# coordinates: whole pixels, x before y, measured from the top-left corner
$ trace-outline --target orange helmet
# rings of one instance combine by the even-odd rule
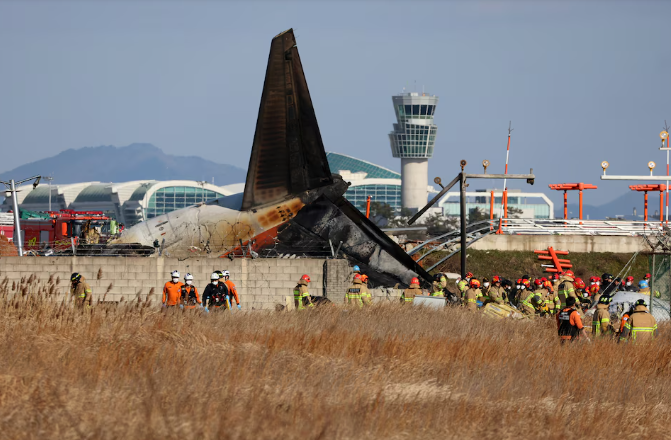
[[[410,284],[415,284],[419,285],[420,283],[418,278],[417,277],[413,277],[411,280]]]
[[[303,280],[309,283],[311,281],[309,276],[306,274],[304,274],[301,278],[301,280]]]
[[[551,281],[547,280],[543,282],[543,286],[548,289],[552,290],[553,289],[553,285],[552,285]]]
[[[470,282],[470,286],[474,288],[480,287],[480,281],[476,279],[472,279]]]
[[[521,284],[525,285],[527,287],[531,286],[530,285],[529,279],[524,279],[524,277],[521,281]]]
[[[580,289],[584,289],[585,288],[585,284],[583,280],[580,278],[576,278],[574,284],[575,287]]]
[[[361,278],[362,282],[364,282],[364,283],[368,281],[368,276],[364,274],[362,274],[360,278]]]
[[[574,271],[568,270],[564,272],[564,276],[565,276],[569,277],[574,278],[575,276],[573,272]]]
[[[494,283],[501,282],[501,277],[497,275],[495,275],[492,280]]]
[[[595,284],[591,285],[590,284],[589,291],[590,295],[594,295],[598,293],[600,288],[599,285]]]

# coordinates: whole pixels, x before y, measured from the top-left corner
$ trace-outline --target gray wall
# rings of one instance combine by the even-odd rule
[[[473,244],[469,249],[486,250],[515,251],[523,251],[546,250],[550,245],[557,250],[575,252],[598,252],[631,253],[650,249],[642,237],[622,236],[597,236],[563,235],[489,235]]]
[[[94,300],[102,299],[110,284],[114,285],[106,297],[106,301],[119,301],[123,296],[126,301],[136,300],[138,291],[144,301],[151,288],[155,289],[153,304],[160,304],[163,285],[170,279],[170,271],[179,270],[182,277],[188,272],[195,276],[194,285],[202,292],[214,270],[229,270],[240,295],[240,299],[244,309],[273,309],[276,304],[285,304],[285,297],[292,295],[293,288],[304,273],[311,277],[310,294],[317,296],[327,296],[335,302],[341,302],[351,274],[350,266],[346,260],[303,259],[243,259],[193,258],[182,261],[172,258],[102,257],[0,257],[0,283],[6,277],[9,281],[8,286],[34,275],[37,279],[31,287],[34,291],[47,284],[48,279],[60,277],[60,282],[56,287],[56,293],[61,296],[68,292],[71,272],[78,272],[85,276],[93,290]],[[387,295],[382,291],[378,295]]]

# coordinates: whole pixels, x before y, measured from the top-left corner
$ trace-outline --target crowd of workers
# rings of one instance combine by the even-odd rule
[[[609,305],[615,293],[619,291],[636,292],[645,295],[651,296],[649,284],[650,274],[646,274],[640,282],[634,283],[634,276],[629,276],[623,281],[606,272],[600,277],[589,277],[589,286],[570,270],[552,276],[533,279],[525,275],[514,283],[497,275],[493,276],[491,281],[487,278],[477,279],[472,273],[468,273],[465,278],[457,280],[457,294],[448,289],[448,279],[445,274],[436,274],[429,295],[436,297],[446,297],[449,303],[462,306],[468,310],[475,311],[492,303],[509,306],[528,316],[556,317],[559,335],[562,341],[575,340],[581,336],[589,340],[582,323],[585,311],[593,308],[592,333],[593,337],[614,336],[620,340],[637,339],[653,339],[657,334],[657,326],[654,318],[648,311],[645,301],[641,299],[631,306],[630,310],[624,313],[618,326],[610,321]],[[418,278],[413,278],[409,288],[405,289],[401,297],[401,303],[413,302],[416,296],[423,294]]]

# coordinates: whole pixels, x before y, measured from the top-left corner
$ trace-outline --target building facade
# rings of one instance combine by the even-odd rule
[[[404,93],[392,97],[397,122],[393,124],[394,130],[389,133],[390,143],[393,157],[401,158],[401,173],[402,187],[401,191],[402,207],[417,211],[426,205],[429,191],[428,182],[428,159],[432,157],[437,133],[437,127],[434,123],[434,116],[438,100],[437,96],[415,93]]]
[[[508,209],[513,208],[522,212],[514,216],[519,218],[534,219],[554,219],[554,203],[543,193],[531,193],[523,192],[518,189],[508,190]],[[491,197],[492,191],[494,192],[494,197],[493,214],[494,218],[499,218],[502,211],[502,190],[489,190],[476,190],[472,192],[466,192],[466,211],[468,216],[477,209],[489,219],[492,210]],[[449,192],[437,203],[445,216],[460,216],[459,192]],[[508,217],[512,217],[510,211]]]

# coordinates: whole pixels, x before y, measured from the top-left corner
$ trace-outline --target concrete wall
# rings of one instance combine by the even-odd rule
[[[472,245],[469,249],[486,250],[515,251],[530,251],[547,249],[550,245],[557,250],[576,252],[602,252],[625,253],[634,253],[638,251],[650,250],[644,239],[640,237],[624,236],[602,236],[554,235],[497,235],[493,234],[483,238]]]
[[[111,283],[112,287],[107,296],[106,301],[136,300],[138,292],[144,301],[151,288],[155,289],[153,304],[160,304],[163,285],[170,280],[170,271],[179,270],[182,277],[188,272],[195,276],[194,284],[201,293],[214,270],[229,270],[240,295],[243,309],[273,309],[276,304],[285,304],[285,297],[292,294],[294,286],[304,273],[311,277],[310,291],[311,295],[331,297],[334,302],[341,302],[351,274],[350,266],[346,260],[303,259],[234,259],[194,258],[181,261],[173,258],[101,257],[0,257],[0,282],[7,277],[10,285],[34,274],[40,282],[34,286],[45,286],[50,276],[61,278],[56,292],[62,296],[68,291],[71,272],[80,272],[92,286],[95,302],[103,296]],[[386,296],[386,292],[379,292],[379,296]]]

